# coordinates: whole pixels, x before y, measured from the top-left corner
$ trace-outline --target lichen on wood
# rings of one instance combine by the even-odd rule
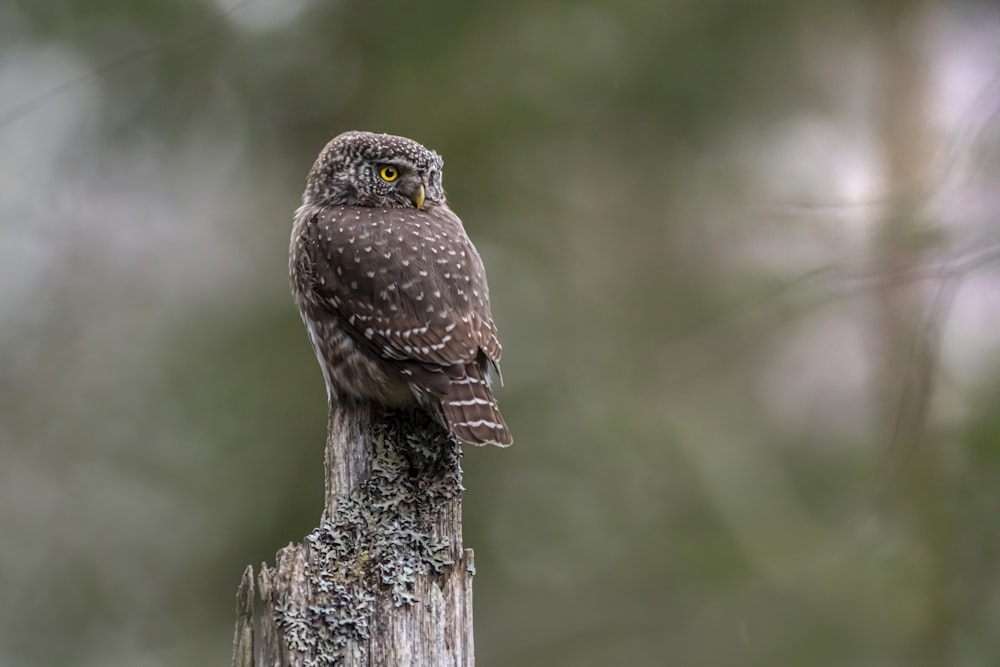
[[[327,448],[327,501],[320,524],[302,542],[279,551],[274,568],[263,565],[257,579],[261,607],[255,662],[235,664],[352,666],[357,665],[473,665],[472,642],[471,577],[474,569],[471,551],[463,551],[461,528],[461,445],[420,411],[382,411],[345,405],[331,410]]]

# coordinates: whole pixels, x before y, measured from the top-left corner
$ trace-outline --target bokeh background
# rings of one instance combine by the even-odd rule
[[[466,451],[466,543],[477,551],[476,642],[479,666],[716,665],[923,666],[1000,664],[1000,8],[993,2],[761,0],[512,0],[494,3],[288,0],[1,0],[0,5],[0,666],[148,666],[229,664],[235,589],[245,564],[262,562],[315,526],[321,509],[326,393],[287,285],[287,243],[306,173],[322,144],[345,128],[408,134],[445,155],[448,197],[485,257],[505,349],[502,405],[516,437],[514,448]]]

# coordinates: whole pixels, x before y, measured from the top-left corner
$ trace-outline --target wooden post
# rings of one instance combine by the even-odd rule
[[[460,446],[422,412],[390,412],[367,406],[335,405],[330,410],[328,423],[325,506],[320,523],[300,544],[291,544],[278,552],[274,567],[262,564],[255,581],[251,567],[247,568],[237,594],[237,615],[233,667],[338,666],[473,667],[472,597],[473,553],[462,546]]]

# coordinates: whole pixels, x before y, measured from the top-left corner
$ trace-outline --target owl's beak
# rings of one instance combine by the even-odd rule
[[[418,209],[422,209],[423,205],[425,201],[425,188],[423,184],[419,184],[413,194],[413,201]]]

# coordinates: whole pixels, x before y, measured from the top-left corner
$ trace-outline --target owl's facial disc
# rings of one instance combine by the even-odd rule
[[[407,138],[390,135],[350,131],[337,136],[329,142],[315,162],[309,176],[304,202],[322,205],[343,205],[369,207],[397,206],[422,208],[432,204],[444,204],[445,195],[441,182],[442,159],[438,154]]]

